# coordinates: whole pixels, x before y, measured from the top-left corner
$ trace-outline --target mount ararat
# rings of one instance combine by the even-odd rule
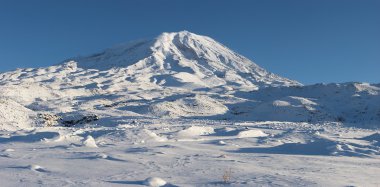
[[[222,186],[379,186],[380,160],[380,84],[359,83],[355,82],[306,85],[271,73],[248,59],[210,38],[185,31],[163,34],[154,39],[137,41],[116,46],[92,55],[71,58],[50,67],[18,69],[0,74],[0,186]]]

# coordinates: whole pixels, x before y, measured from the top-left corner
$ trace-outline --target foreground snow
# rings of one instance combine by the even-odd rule
[[[166,186],[225,186],[223,175],[231,169],[231,178],[228,184],[232,186],[372,186],[379,185],[380,161],[380,135],[375,131],[343,127],[338,124],[317,124],[274,122],[245,123],[202,120],[130,120],[116,127],[99,127],[95,125],[88,125],[81,127],[65,128],[61,127],[37,128],[32,131],[4,132],[0,133],[1,152],[0,157],[0,178],[3,186],[113,186],[137,186],[146,185],[154,176],[153,182],[167,182]]]

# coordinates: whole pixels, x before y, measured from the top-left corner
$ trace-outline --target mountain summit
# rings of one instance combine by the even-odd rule
[[[188,87],[215,87],[228,85],[234,87],[254,88],[272,86],[286,86],[301,85],[298,82],[284,78],[268,72],[243,56],[238,54],[214,40],[208,37],[199,35],[186,31],[181,32],[163,33],[156,38],[151,40],[138,41],[108,49],[96,54],[85,57],[72,58],[72,60],[78,63],[78,67],[86,69],[108,70],[114,68],[120,68],[124,69],[127,75],[137,78],[142,81],[154,82],[163,86],[180,86],[185,84]]]

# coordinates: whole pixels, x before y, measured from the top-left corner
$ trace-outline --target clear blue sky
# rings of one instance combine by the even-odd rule
[[[0,72],[22,67],[36,67],[53,65],[73,56],[90,54],[117,44],[137,39],[152,38],[163,32],[168,32],[186,30],[213,38],[272,72],[308,84],[322,82],[345,82],[352,81],[380,83],[380,0],[224,0],[106,0],[0,0]]]

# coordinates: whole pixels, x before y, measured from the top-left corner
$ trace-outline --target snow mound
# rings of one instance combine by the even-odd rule
[[[280,100],[276,100],[273,102],[273,106],[280,107],[292,106],[291,105],[289,102]]]
[[[259,130],[251,129],[253,130],[248,130],[239,132],[237,136],[238,138],[242,138],[257,137],[263,137],[268,136],[267,134],[260,130]]]
[[[166,185],[167,183],[166,181],[160,178],[156,177],[150,177],[146,179],[143,183],[144,185],[152,187],[160,187]]]
[[[46,169],[41,166],[37,165],[32,164],[34,165],[29,165],[28,168],[33,171],[42,172],[46,172]]]
[[[142,140],[140,141],[144,143],[149,142],[163,142],[167,141],[167,138],[165,137],[160,136],[153,132],[147,129],[144,129],[138,133],[137,136]]]
[[[210,127],[200,126],[192,126],[188,128],[180,131],[177,134],[177,136],[182,137],[193,137],[198,136],[207,135],[215,133],[214,128]]]
[[[4,98],[0,99],[0,130],[12,130],[23,129],[32,127],[33,123],[32,118],[35,115],[33,111],[30,110],[18,103],[10,99],[7,99]]]
[[[151,105],[149,108],[150,113],[155,116],[175,118],[180,117],[190,117],[209,116],[213,116],[226,113],[229,109],[224,105],[216,100],[204,95],[197,95],[193,97],[189,97],[181,98],[177,100],[173,101],[166,101]]]
[[[103,153],[100,153],[95,156],[98,158],[105,159],[109,158],[109,156]]]
[[[10,148],[3,150],[3,152],[15,152],[15,150],[13,149]]]
[[[98,148],[98,147],[95,140],[92,136],[88,135],[84,141],[83,140],[83,145],[87,147],[94,148]]]
[[[306,98],[292,96],[288,96],[277,100],[265,102],[255,108],[253,112],[256,120],[264,120],[269,119],[279,121],[308,121],[312,119],[312,115],[319,112],[319,108],[318,104],[311,100]],[[323,115],[322,113],[318,115]]]
[[[225,145],[228,144],[224,141],[220,140],[216,143],[219,145]]]

